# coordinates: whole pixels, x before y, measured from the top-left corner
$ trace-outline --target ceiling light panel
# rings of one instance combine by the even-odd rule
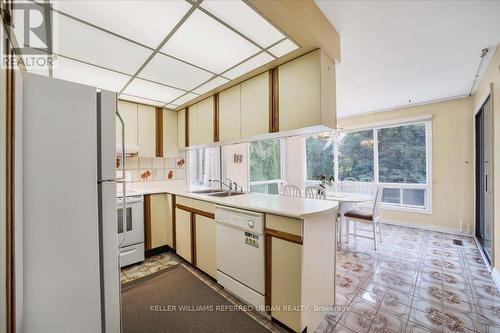
[[[56,36],[56,50],[62,55],[80,60],[132,75],[134,74],[152,53],[152,51],[138,45],[92,27],[62,15],[58,15],[58,30]]]
[[[221,77],[215,77],[215,78],[211,80],[197,88],[193,90],[194,93],[201,94],[205,93],[222,85],[229,81],[229,80],[226,79]]]
[[[252,8],[242,1],[238,0],[229,1],[225,0],[206,0],[202,2],[201,6],[208,11],[252,40],[264,48],[286,37],[264,18]]]
[[[184,94],[184,91],[177,89],[158,84],[137,78],[133,80],[123,92],[124,93],[130,95],[136,96],[140,96],[144,98],[165,102],[166,103]]]
[[[268,54],[263,52],[251,58],[243,63],[228,71],[223,74],[226,77],[230,79],[234,79],[248,72],[265,64],[274,60],[274,58]]]
[[[183,96],[173,101],[169,104],[181,105],[190,101],[199,96],[197,95],[192,93],[188,93]]]
[[[97,2],[88,1],[60,1],[54,2],[56,8],[66,13],[105,29],[125,37],[153,48],[157,48],[161,42],[189,10],[192,6],[184,0],[154,1],[101,1]]]
[[[133,102],[149,105],[161,107],[162,106],[166,103],[158,101],[157,101],[139,97],[129,95],[125,94],[120,94],[119,97],[119,99],[128,101]]]
[[[213,74],[165,55],[157,53],[139,74],[139,77],[147,79],[175,87],[186,90],[190,90],[209,79]]]
[[[216,73],[219,73],[233,66],[239,62],[261,50],[256,46],[199,10],[195,10],[176,32],[173,35],[162,49],[163,52]]]
[[[287,39],[270,48],[269,49],[268,51],[272,54],[277,57],[280,57],[289,53],[299,48],[298,47],[294,42],[293,42],[289,39]]]
[[[164,106],[166,107],[165,108],[171,109],[173,110],[177,108],[178,106],[179,105],[172,104],[168,104]]]
[[[58,56],[53,65],[53,77],[64,80],[83,84],[115,92],[120,91],[130,79],[129,76],[121,74],[108,70],[69,59]]]

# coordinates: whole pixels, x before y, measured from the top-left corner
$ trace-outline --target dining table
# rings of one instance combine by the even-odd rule
[[[355,193],[339,192],[328,192],[326,196],[327,200],[337,201],[339,204],[338,215],[339,213],[339,228],[337,241],[340,243],[342,242],[342,230],[346,230],[344,235],[347,243],[349,240],[349,236],[350,230],[348,222],[343,214],[353,209],[355,205],[372,201],[374,197],[372,195]],[[346,226],[344,229],[342,225]]]

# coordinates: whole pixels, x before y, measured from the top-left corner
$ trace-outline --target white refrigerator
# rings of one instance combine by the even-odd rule
[[[22,261],[22,322],[16,325],[24,332],[80,332],[84,333],[99,332],[115,333],[120,331],[120,301],[119,258],[117,225],[115,153],[116,149],[115,118],[117,95],[106,91],[99,92],[93,87],[26,73],[16,76],[16,100],[21,104],[15,107],[22,112],[22,137],[22,162],[22,232],[23,236],[22,255],[15,256]]]

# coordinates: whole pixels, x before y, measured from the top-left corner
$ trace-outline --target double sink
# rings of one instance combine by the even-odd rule
[[[199,194],[208,196],[217,197],[226,197],[235,196],[239,195],[246,194],[245,192],[227,191],[218,190],[214,189],[207,189],[209,190],[204,190],[192,191],[191,193],[195,194]]]

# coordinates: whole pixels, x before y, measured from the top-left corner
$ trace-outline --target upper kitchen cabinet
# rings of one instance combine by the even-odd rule
[[[206,144],[212,143],[214,138],[214,100],[212,96],[193,105],[188,108],[188,145],[190,146]]]
[[[332,129],[336,128],[335,71],[335,67],[334,63],[325,53],[320,50],[316,50],[298,58],[293,60],[278,67],[279,89],[279,131],[283,131],[321,125],[325,126]]]
[[[163,109],[163,157],[174,157],[178,156],[178,113],[175,111]]]
[[[208,144],[214,142],[214,97],[212,96],[198,103],[197,118],[198,116],[197,123],[198,139],[198,144]]]
[[[155,135],[156,131],[155,116],[155,107],[138,104],[138,116],[137,126],[138,140],[139,150],[138,157],[155,157],[156,155]]]
[[[178,112],[177,117],[177,139],[178,149],[182,149],[186,147],[186,109],[183,109]]]
[[[125,128],[125,145],[128,146],[132,145],[137,146],[138,144],[137,121],[138,113],[138,106],[136,103],[132,103],[123,101],[118,101],[118,110],[124,122]],[[117,145],[121,145],[122,139],[122,127],[121,123],[117,118],[116,123],[116,139]]]
[[[241,83],[241,137],[247,137],[269,133],[269,116],[270,97],[269,93],[270,87],[269,72],[266,72]]]
[[[223,141],[240,138],[241,136],[241,130],[240,126],[241,120],[241,85],[239,84],[219,93],[219,140]]]

